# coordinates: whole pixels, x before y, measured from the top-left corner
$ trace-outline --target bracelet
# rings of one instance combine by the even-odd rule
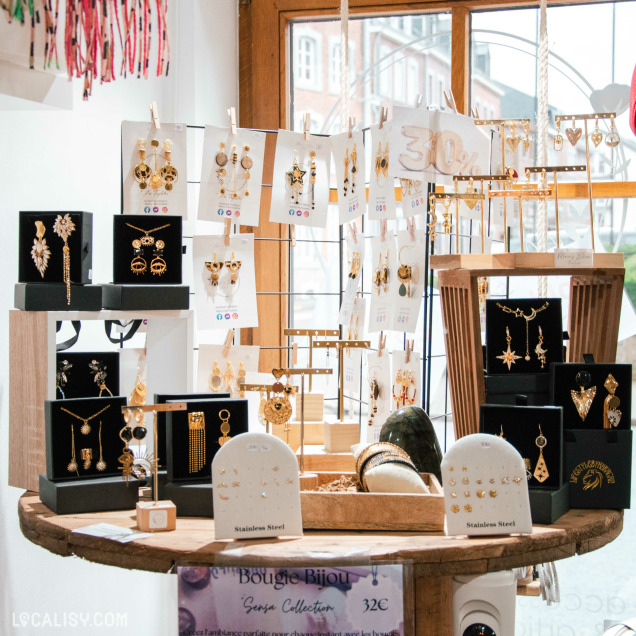
[[[387,442],[377,442],[370,445],[363,450],[358,457],[356,463],[356,472],[358,476],[360,476],[364,468],[365,463],[374,456],[382,452],[391,452],[410,460],[410,456],[400,447],[394,444]]]
[[[416,467],[412,461],[396,454],[388,453],[380,453],[367,462],[364,468],[359,480],[363,491],[369,491],[366,482],[366,473],[370,470],[378,466],[391,463],[401,464],[410,468],[417,474],[419,475]]]

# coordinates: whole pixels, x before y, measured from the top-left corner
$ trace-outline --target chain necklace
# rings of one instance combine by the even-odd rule
[[[514,315],[515,317],[522,318],[526,321],[526,354],[524,359],[529,362],[531,358],[529,351],[529,322],[535,318],[537,314],[546,309],[549,305],[549,301],[547,301],[539,309],[531,308],[531,313],[527,315],[519,308],[514,309],[514,310],[497,302],[496,305],[505,312]]]
[[[61,407],[61,410],[69,414],[79,420],[83,422],[83,424],[80,430],[83,435],[88,435],[91,430],[90,425],[87,423],[101,414],[105,411],[110,408],[111,405],[109,404],[102,409],[96,413],[92,415],[87,418],[84,418],[78,415],[63,407]]]
[[[137,227],[131,224],[126,222],[125,224],[129,227],[138,231],[142,232],[145,236],[141,238],[141,245],[148,246],[152,246],[154,243],[154,237],[150,236],[151,233],[164,229],[170,226],[170,223],[157,227],[147,230]]]

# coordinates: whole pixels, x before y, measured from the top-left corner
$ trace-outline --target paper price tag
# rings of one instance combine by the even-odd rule
[[[554,255],[556,268],[590,268],[594,266],[594,255],[592,250],[588,249],[555,249]]]

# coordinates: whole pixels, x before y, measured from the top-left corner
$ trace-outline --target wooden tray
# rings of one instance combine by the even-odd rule
[[[442,488],[434,474],[422,473],[421,475],[430,491],[429,495],[301,491],[301,502],[303,529],[339,529],[405,531],[444,531],[444,501]],[[355,473],[332,472],[320,472],[318,477],[319,486],[338,479],[341,475],[355,477]]]

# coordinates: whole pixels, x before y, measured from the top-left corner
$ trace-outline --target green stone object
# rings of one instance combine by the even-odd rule
[[[406,291],[406,286],[403,284],[401,284],[399,288],[399,295],[403,297],[406,296],[407,290]]]
[[[388,442],[398,446],[408,453],[419,472],[433,473],[441,483],[441,468],[442,452],[433,426],[427,414],[422,408],[415,406],[406,406],[394,412],[388,417],[381,430],[380,437],[380,442]]]

